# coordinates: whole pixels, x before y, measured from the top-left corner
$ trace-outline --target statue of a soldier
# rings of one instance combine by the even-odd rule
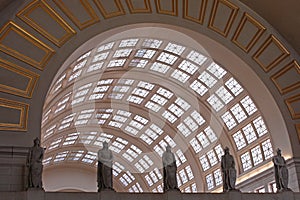
[[[102,190],[113,190],[113,177],[112,170],[113,160],[113,156],[112,151],[108,149],[108,144],[107,142],[103,142],[103,148],[98,151],[98,169],[97,174],[98,188],[98,192],[100,192]]]
[[[278,147],[277,152],[277,156],[276,154],[273,158],[274,168],[275,177],[277,192],[286,191],[290,190],[288,187],[288,175],[289,177],[288,170],[286,164],[286,162],[284,158],[281,154],[281,151]]]
[[[233,157],[229,152],[229,148],[227,147],[225,147],[224,152],[224,154],[221,159],[221,168],[223,176],[223,192],[226,192],[232,190],[236,190],[235,187],[236,179],[236,175],[235,162]]]
[[[176,160],[174,155],[171,151],[171,147],[169,145],[166,147],[166,151],[165,151],[162,156],[163,168],[163,176],[164,188],[164,192],[171,190],[175,190],[179,191],[176,174],[177,170]]]
[[[27,161],[27,165],[29,169],[28,180],[28,188],[38,188],[43,189],[42,181],[42,177],[43,165],[42,163],[44,154],[44,148],[40,147],[40,141],[37,137],[35,140],[34,138],[34,144],[29,150]]]

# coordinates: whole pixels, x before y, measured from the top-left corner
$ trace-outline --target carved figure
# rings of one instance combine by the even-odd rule
[[[277,151],[277,155],[276,155],[273,157],[274,169],[275,176],[276,186],[278,192],[287,190],[291,190],[288,187],[288,170],[286,166],[286,162],[284,158],[281,154],[281,151],[278,147]]]
[[[113,156],[112,151],[108,149],[108,143],[106,142],[103,143],[103,148],[98,151],[98,170],[97,174],[98,188],[98,192],[101,192],[99,191],[107,189],[109,190],[113,190],[113,182],[112,180],[113,176],[112,172]]]
[[[169,190],[179,190],[177,182],[176,171],[177,173],[177,167],[175,157],[174,155],[171,151],[171,147],[169,145],[166,147],[166,151],[163,154],[162,158],[163,166],[163,174],[164,188],[164,192],[168,191]]]
[[[236,175],[235,162],[233,156],[229,154],[229,149],[227,146],[224,150],[225,153],[224,154],[221,158],[221,168],[223,176],[223,192],[226,192],[232,190],[237,190],[235,189]]]
[[[33,147],[30,148],[27,160],[27,165],[29,169],[28,182],[28,188],[43,188],[42,181],[42,176],[43,166],[42,162],[44,154],[44,148],[40,147],[40,141],[37,137],[35,140],[34,138],[34,143]]]

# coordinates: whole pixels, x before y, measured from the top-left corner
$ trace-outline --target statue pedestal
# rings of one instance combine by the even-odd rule
[[[241,200],[242,198],[242,193],[238,190],[234,189],[236,190],[231,190],[225,193],[229,194],[228,195],[228,199],[233,200]]]
[[[294,199],[294,194],[292,190],[286,190],[278,193],[279,195],[279,196],[278,200],[285,200]]]
[[[164,199],[169,200],[176,200],[174,199],[178,200],[182,200],[182,195],[180,191],[178,190],[170,190],[164,193],[165,197]]]
[[[99,192],[99,196],[101,200],[117,200],[116,192],[114,190],[110,190],[108,189],[106,190],[102,190]]]
[[[27,199],[30,200],[43,200],[45,197],[45,193],[44,189],[40,188],[28,188],[27,193]]]

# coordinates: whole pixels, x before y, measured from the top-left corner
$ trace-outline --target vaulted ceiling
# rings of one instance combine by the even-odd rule
[[[6,118],[0,118],[1,143],[12,145],[29,145],[34,137],[41,136],[47,151],[44,163],[48,181],[58,174],[57,169],[65,169],[60,178],[67,174],[70,168],[77,166],[94,173],[96,166],[96,153],[103,141],[111,141],[111,148],[120,160],[114,167],[117,191],[161,191],[161,177],[155,166],[159,164],[161,153],[166,144],[172,145],[177,156],[182,191],[211,191],[221,189],[219,161],[223,146],[230,146],[238,163],[239,184],[247,177],[256,175],[257,171],[269,168],[274,147],[281,146],[288,158],[300,154],[297,150],[299,126],[299,56],[294,50],[299,51],[298,26],[299,20],[295,10],[298,5],[296,1],[280,4],[292,11],[274,15],[280,7],[278,1],[240,1],[234,0],[196,1],[162,1],[158,0],[132,1],[77,1],[59,0],[29,1],[2,1],[0,42],[1,68],[1,92],[0,107]],[[271,23],[270,24],[241,3],[243,2]],[[52,190],[62,189],[63,185],[57,186],[48,182]],[[22,3],[17,12],[10,11]],[[150,156],[143,154],[150,151],[154,153]],[[88,108],[90,104],[97,108]],[[89,190],[80,186],[82,190]]]

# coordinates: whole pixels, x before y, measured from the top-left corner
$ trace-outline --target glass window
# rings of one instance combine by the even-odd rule
[[[226,104],[228,104],[232,99],[233,101],[233,97],[227,89],[223,86],[221,86],[216,92],[216,93],[221,100]]]
[[[216,156],[214,151],[212,150],[210,150],[207,154],[207,156],[211,165],[212,166],[216,165],[218,162],[218,160]]]
[[[194,80],[194,81],[190,86],[191,88],[201,96],[203,96],[208,90],[203,84],[196,80]]]
[[[177,127],[178,130],[186,137],[190,135],[191,133],[191,131],[182,123],[180,123]]]
[[[181,117],[182,116],[184,112],[180,107],[175,104],[171,104],[168,109],[169,110],[173,113],[178,117]]]
[[[187,59],[188,59],[201,66],[207,59],[208,58],[203,55],[195,51],[192,51],[188,54]]]
[[[105,44],[101,46],[97,49],[97,52],[105,51],[110,49],[114,46],[114,42],[110,42],[110,43]]]
[[[213,108],[216,112],[217,112],[224,107],[224,105],[217,96],[213,94],[213,95],[210,96],[207,100],[207,101]]]
[[[180,70],[175,69],[173,73],[171,75],[173,78],[183,83],[185,83],[190,77],[189,75],[185,73]]]
[[[212,174],[210,174],[206,176],[206,181],[208,189],[209,190],[213,189],[214,187],[214,182]]]
[[[254,103],[250,97],[248,96],[247,96],[241,100],[241,102],[242,106],[243,106],[248,114],[248,115],[252,115],[253,113],[257,111],[257,109]]]
[[[211,142],[213,142],[217,140],[216,134],[214,132],[210,126],[208,126],[208,127],[204,129],[205,134],[206,134],[210,141]]]
[[[188,126],[191,131],[195,131],[198,127],[197,123],[189,116],[188,117],[184,119],[184,123]]]
[[[200,157],[200,161],[203,171],[205,171],[209,169],[210,167],[209,163],[205,155],[204,155]]]
[[[226,125],[229,130],[230,130],[236,126],[237,124],[234,119],[232,115],[231,116],[230,112],[227,111],[226,113],[222,115],[222,119]]]
[[[243,90],[242,86],[233,78],[230,78],[229,80],[225,82],[225,84],[232,93],[236,96],[240,94]]]
[[[202,72],[198,78],[198,79],[204,83],[204,84],[210,88],[211,88],[216,84],[217,80],[210,75],[210,74],[205,71],[203,72]]]
[[[223,68],[216,64],[217,63],[212,62],[207,69],[208,71],[219,79],[220,79],[227,73]]]
[[[245,120],[247,117],[245,113],[239,104],[234,105],[231,109],[230,109],[235,117],[239,123]]]
[[[126,59],[117,59],[115,60],[111,60],[107,66],[108,67],[122,67],[126,61]]]
[[[173,65],[178,58],[177,56],[164,52],[162,52],[157,59],[158,60],[169,65]]]
[[[242,133],[240,132],[242,131],[240,131],[236,132],[233,136],[233,138],[235,142],[237,149],[239,150],[246,146],[246,142]]]
[[[242,166],[244,171],[246,171],[250,169],[251,167],[252,169],[252,165],[251,158],[249,152],[247,152],[243,154],[242,153],[241,158]]]
[[[173,123],[177,120],[177,117],[170,112],[168,111],[166,111],[161,115],[170,122]]]
[[[257,139],[255,132],[251,124],[246,125],[248,126],[243,127],[243,129],[242,129],[244,133],[248,143],[249,144],[253,142]]]
[[[175,54],[181,55],[185,49],[185,47],[172,43],[168,43],[168,44],[165,49],[165,50]]]
[[[163,41],[154,39],[145,39],[143,43],[144,48],[145,47],[154,48],[158,49],[161,45]]]
[[[108,57],[109,53],[110,52],[105,52],[103,53],[102,53],[95,55],[92,61],[92,62],[96,62],[99,61],[104,60]]]
[[[188,180],[187,176],[184,169],[183,169],[179,171],[179,176],[180,174],[182,184],[185,184]]]
[[[133,39],[126,39],[121,41],[119,45],[119,47],[132,47],[136,45],[139,39],[135,39],[137,38]]]
[[[214,175],[216,186],[218,186],[222,184],[223,183],[222,178],[221,170],[219,169],[215,171],[214,170]]]
[[[270,139],[267,140],[263,142],[262,143],[262,147],[264,154],[264,156],[266,160],[273,157],[273,150],[272,145],[270,141]]]
[[[202,149],[202,148],[197,139],[196,138],[192,138],[194,139],[190,140],[190,144],[191,144],[195,152],[195,153],[199,153]]]
[[[178,68],[179,68],[184,71],[191,75],[192,75],[198,70],[198,66],[195,65],[188,61],[184,60],[179,64]]]
[[[263,158],[261,150],[259,145],[251,149],[251,152],[254,166],[255,166],[257,165],[263,161]]]
[[[264,122],[261,116],[259,117],[254,120],[253,121],[254,126],[259,136],[260,137],[266,134],[268,131]]]
[[[209,144],[209,142],[206,136],[205,137],[205,133],[204,135],[202,131],[201,133],[197,135],[197,137],[203,147],[204,148],[208,146]]]
[[[150,68],[151,70],[161,73],[165,74],[170,68],[169,66],[161,63],[155,62],[154,62]]]

